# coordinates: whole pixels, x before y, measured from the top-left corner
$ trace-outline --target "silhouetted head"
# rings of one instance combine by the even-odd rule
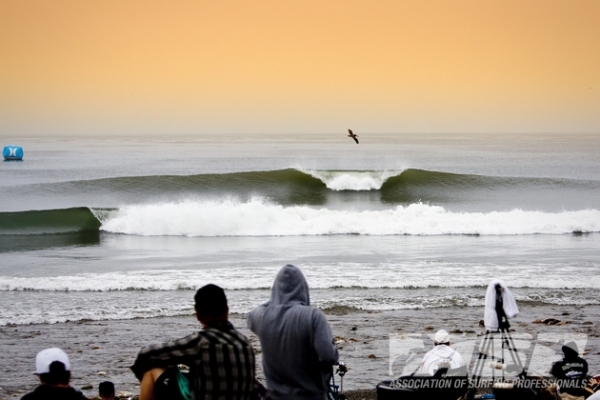
[[[223,289],[216,285],[212,284],[208,284],[199,289],[196,293],[194,298],[195,302],[195,307],[197,318],[204,324],[210,325],[213,323],[227,321],[228,311],[227,299]]]
[[[113,399],[115,394],[115,388],[113,383],[109,381],[104,381],[99,384],[99,396],[103,399]]]

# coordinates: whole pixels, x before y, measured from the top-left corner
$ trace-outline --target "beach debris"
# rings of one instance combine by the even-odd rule
[[[532,322],[535,324],[554,325],[558,324],[560,321],[559,319],[553,318],[547,318],[543,320],[539,318]]]
[[[337,344],[350,343],[356,343],[358,340],[354,338],[351,338],[347,339],[343,337],[339,336],[335,336],[334,338],[334,342],[337,346]]]
[[[584,325],[593,325],[593,322],[591,321],[585,321],[581,324]]]
[[[96,374],[100,376],[105,376],[106,374],[106,372],[102,371],[100,371]]]
[[[423,329],[428,330],[432,330],[435,328],[432,326],[427,326]]]
[[[571,321],[563,321],[558,319],[552,318],[547,318],[543,320],[537,319],[532,322],[534,324],[543,324],[552,326],[553,325],[563,325],[569,323],[571,323]]]
[[[377,358],[375,354],[369,354],[368,357],[370,359],[375,359]]]
[[[91,349],[93,350],[97,350],[101,348],[98,346],[92,346]]]
[[[120,399],[126,398],[130,398],[134,396],[133,393],[126,391],[120,391],[117,395],[117,397],[122,398]]]
[[[93,389],[93,386],[90,384],[86,385],[81,386],[81,390],[89,390]]]
[[[543,320],[542,323],[546,325],[554,325],[561,321],[560,320],[553,318],[547,318]]]
[[[484,327],[485,325],[485,323],[483,319],[481,319],[480,321],[479,319],[478,326],[480,327]]]
[[[357,326],[353,326],[351,329],[352,331],[356,331],[357,330]]]
[[[347,342],[346,339],[340,336],[335,336],[334,339],[334,343],[336,344],[345,343]]]
[[[461,330],[459,329],[455,329],[449,332],[455,334],[460,334],[465,333]]]
[[[570,315],[570,313],[568,312],[563,312],[562,314],[563,316]]]

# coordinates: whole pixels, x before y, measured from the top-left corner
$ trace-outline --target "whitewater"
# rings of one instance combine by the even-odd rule
[[[233,201],[187,201],[172,203],[128,206],[111,213],[97,213],[102,224],[101,229],[105,232],[142,235],[207,236],[273,236],[354,234],[363,235],[508,235],[585,233],[600,232],[600,210],[565,211],[557,213],[517,210],[505,212],[475,213],[449,212],[442,207],[418,203],[386,210],[370,211],[317,209],[304,206],[286,207],[270,203],[262,199],[254,199],[244,203]]]

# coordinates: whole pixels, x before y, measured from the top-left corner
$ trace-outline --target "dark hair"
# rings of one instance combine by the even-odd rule
[[[215,318],[221,317],[226,315],[228,310],[227,299],[222,288],[213,284],[208,284],[199,289],[196,293],[194,298],[195,302],[195,309],[198,315],[202,317]]]
[[[99,384],[99,394],[101,397],[105,397],[110,396],[115,394],[115,388],[113,383],[109,381],[104,381]]]
[[[67,371],[64,364],[59,361],[55,361],[50,364],[48,373],[41,374],[39,375],[41,382],[49,385],[64,384],[68,384],[71,376],[70,371]]]

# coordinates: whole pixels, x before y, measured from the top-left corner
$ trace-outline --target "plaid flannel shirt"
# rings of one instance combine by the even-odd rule
[[[159,345],[154,345],[143,348],[131,368],[137,378],[141,380],[145,372],[156,367],[165,368],[181,364],[187,365],[190,369],[189,376],[192,395],[195,400],[244,400],[249,399],[253,389],[255,374],[255,361],[253,349],[246,337],[233,328],[232,324],[227,322],[219,326],[207,328],[191,335]]]

